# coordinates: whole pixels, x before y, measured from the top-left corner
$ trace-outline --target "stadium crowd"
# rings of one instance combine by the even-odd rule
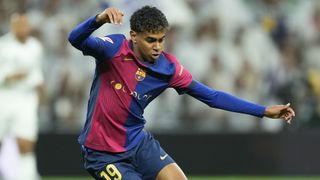
[[[111,25],[100,28],[95,34],[99,36],[120,32],[124,33],[129,32],[129,18],[132,12],[143,5],[148,4],[158,7],[166,14],[171,26],[166,38],[166,51],[175,55],[185,67],[193,74],[194,78],[201,81],[215,89],[222,90],[251,101],[265,105],[290,102],[297,115],[293,123],[289,126],[285,126],[283,121],[264,119],[258,121],[255,117],[205,108],[204,104],[186,96],[176,96],[175,91],[170,89],[149,105],[146,111],[147,127],[152,131],[161,133],[182,132],[218,132],[277,132],[285,130],[292,131],[320,128],[320,3],[316,0],[199,0],[96,0],[92,1],[80,0],[0,0],[0,36],[9,31],[9,16],[16,11],[23,9],[27,11],[33,27],[33,36],[37,37],[43,44],[45,49],[45,58],[42,63],[47,93],[47,97],[40,107],[40,128],[42,132],[59,132],[64,133],[79,132],[85,120],[88,95],[92,77],[94,73],[94,59],[84,56],[67,42],[67,38],[70,31],[76,24],[110,6],[117,7],[125,12],[125,23],[120,26]]]

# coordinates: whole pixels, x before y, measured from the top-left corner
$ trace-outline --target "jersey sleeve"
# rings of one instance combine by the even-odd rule
[[[84,55],[89,55],[99,60],[111,59],[118,51],[121,47],[122,43],[125,38],[125,36],[121,34],[116,34],[103,37],[95,37],[91,35],[95,30],[99,28],[103,24],[100,24],[95,21],[96,17],[97,16],[94,16],[83,22],[74,28],[69,35],[68,41],[76,48],[82,51]]]
[[[191,84],[192,80],[192,76],[190,72],[173,57],[170,58],[174,58],[174,61],[175,71],[169,83],[169,87],[171,87],[175,89],[179,94],[184,94],[187,87]]]
[[[224,92],[212,89],[197,81],[193,80],[189,87],[186,88],[185,92],[195,98],[203,102],[211,107],[230,111],[235,112],[247,114],[255,116],[260,117],[260,118],[264,116],[264,112],[266,107],[246,101],[242,99]]]

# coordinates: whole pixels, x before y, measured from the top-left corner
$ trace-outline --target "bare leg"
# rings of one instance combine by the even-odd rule
[[[25,139],[21,138],[17,138],[17,143],[19,148],[19,152],[22,154],[33,153],[34,151],[34,147],[35,143],[32,141]]]
[[[175,163],[171,163],[164,167],[159,173],[156,179],[157,180],[187,180],[187,178],[184,173],[179,166]]]
[[[36,160],[35,156],[34,151],[35,142],[25,139],[21,138],[17,138],[17,143],[19,148],[20,156],[20,167],[21,171],[19,175],[17,176],[19,177],[18,180],[23,179],[37,180],[38,178],[38,174],[36,164]]]

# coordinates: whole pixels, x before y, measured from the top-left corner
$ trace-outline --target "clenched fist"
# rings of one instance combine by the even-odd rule
[[[123,20],[124,13],[118,9],[116,8],[111,7],[106,9],[96,17],[96,22],[103,24],[105,23],[118,24],[122,24]]]

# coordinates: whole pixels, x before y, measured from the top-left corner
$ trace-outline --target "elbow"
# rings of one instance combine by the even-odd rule
[[[80,50],[81,50],[81,43],[82,43],[80,39],[79,41],[79,38],[73,30],[69,35],[68,38],[68,40],[72,46]]]
[[[69,34],[68,38],[68,42],[69,41],[71,45],[75,46],[76,42],[75,44],[75,39],[76,39],[74,34],[73,31]]]
[[[211,108],[216,108],[218,107],[214,104],[211,103],[207,105]]]

